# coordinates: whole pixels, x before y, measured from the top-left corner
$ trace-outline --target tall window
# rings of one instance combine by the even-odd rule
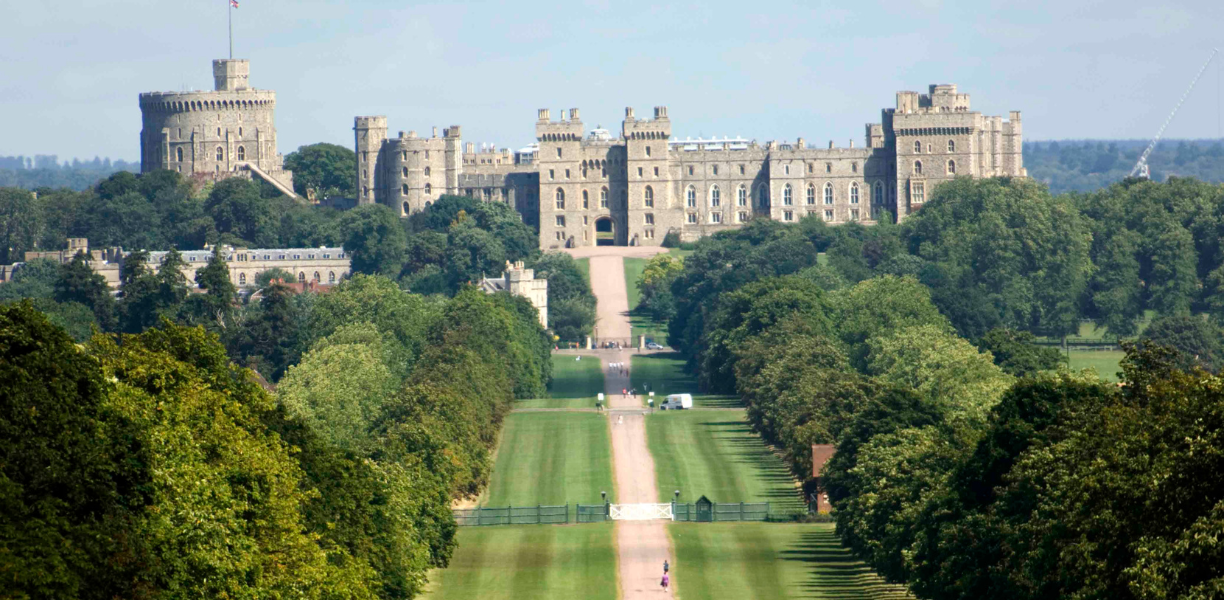
[[[783,189],[783,205],[787,206],[791,206],[793,203],[792,191],[792,187],[790,184],[786,184]]]
[[[583,209],[589,209],[589,194],[587,190],[582,190]]]
[[[246,283],[246,274],[244,273],[240,273],[239,277],[239,281],[240,285],[245,285]]]
[[[644,201],[645,207],[652,208],[654,207],[654,196],[652,187],[646,186],[644,193]]]
[[[789,175],[790,173],[790,166],[788,165],[784,165],[784,174]]]
[[[608,189],[605,187],[601,188],[600,195],[600,208],[609,208],[608,197]]]
[[[833,186],[831,182],[825,184],[823,196],[824,196],[824,205],[832,205],[834,200],[834,190]]]
[[[563,210],[565,207],[565,196],[564,191],[560,188],[556,188],[555,194],[556,208],[559,210]]]
[[[915,161],[914,166],[914,174],[919,175],[923,174],[922,167],[922,161]]]
[[[762,184],[758,190],[758,202],[761,207],[767,207],[769,203],[769,191],[766,185]]]
[[[832,163],[826,163],[825,168],[826,166],[826,173],[831,173],[832,169]]]
[[[408,175],[408,170],[406,166],[404,167],[402,167],[402,175],[403,177],[407,177]]]
[[[947,147],[949,153],[954,153],[955,151],[955,141],[953,140],[948,140]]]
[[[219,145],[216,149],[216,161],[220,161],[224,160],[224,149]]]
[[[245,149],[242,145],[237,148],[237,160],[245,160]]]
[[[305,283],[306,277],[304,272],[299,272],[298,277],[298,282],[301,283]]]
[[[710,202],[712,207],[719,207],[721,200],[720,195],[720,191],[719,186],[715,185],[711,187],[710,198]]]
[[[880,182],[876,182],[874,188],[874,192],[872,198],[873,204],[881,204],[883,201],[883,187]]]
[[[429,177],[431,173],[430,166],[429,168],[428,166],[424,168],[424,175],[425,177]]]
[[[557,149],[556,147],[556,155],[558,159],[562,158],[562,148],[558,147]]]
[[[696,207],[696,198],[695,189],[691,186],[686,189],[686,206],[690,208]]]
[[[853,162],[851,163],[852,167],[852,172],[854,173],[858,173],[857,162]]]
[[[811,205],[815,205],[815,200],[816,194],[814,185],[808,184],[806,192],[806,204]]]
[[[651,155],[651,147],[647,146],[645,148],[645,155],[648,157],[652,156]]]
[[[432,194],[432,188],[431,184],[427,183],[426,183],[424,187],[425,194],[428,196]]]
[[[402,185],[401,191],[402,195],[407,196],[409,192],[409,187],[406,183]]]
[[[334,284],[336,280],[336,277],[334,271],[330,271],[329,274],[328,280],[330,284]]]
[[[711,212],[710,215],[710,223],[721,223],[721,213],[717,212]]]
[[[859,186],[857,182],[852,182],[850,186],[850,204],[858,204],[860,199],[859,192]]]
[[[949,160],[947,164],[947,175],[956,175],[956,165],[954,160]]]
[[[644,216],[644,223],[647,225],[654,225],[654,213],[646,213]]]
[[[688,224],[697,224],[697,213],[687,213],[686,220]]]
[[[176,149],[176,158],[178,162],[182,162],[183,160],[183,149],[180,147]]]
[[[565,217],[562,215],[557,215],[555,218],[555,223],[557,227],[565,227]]]
[[[925,187],[923,182],[913,182],[911,185],[911,199],[912,203],[919,204],[925,202]]]
[[[736,200],[737,206],[747,206],[747,193],[746,188],[742,185],[740,185],[737,190],[737,196]]]
[[[921,142],[919,141],[915,141],[914,144],[914,152],[917,153],[921,153],[922,151]]]

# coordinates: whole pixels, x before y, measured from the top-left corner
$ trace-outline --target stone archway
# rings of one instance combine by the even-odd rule
[[[599,217],[595,222],[595,246],[613,246],[617,245],[616,238],[615,224],[612,218],[608,216]]]

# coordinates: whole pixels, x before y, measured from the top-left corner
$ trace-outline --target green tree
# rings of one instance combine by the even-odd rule
[[[302,146],[284,157],[285,168],[292,171],[294,175],[294,191],[305,198],[309,190],[313,190],[320,199],[331,196],[356,197],[355,183],[356,177],[356,154],[349,148],[331,143],[319,143]]]
[[[683,260],[666,253],[662,253],[649,258],[637,282],[640,293],[639,309],[647,311],[655,321],[666,322],[676,314],[675,302],[670,288],[683,271]]]
[[[288,271],[278,267],[259,272],[254,279],[255,288],[260,289],[265,289],[271,286],[276,279],[283,283],[292,283],[296,281],[296,277]]]
[[[350,256],[353,273],[380,274],[392,277],[398,276],[404,263],[407,244],[407,240],[398,218],[390,208],[377,204],[361,205],[346,212],[342,218],[340,227],[343,234],[343,246]]]
[[[115,303],[104,277],[93,271],[84,253],[78,253],[71,261],[60,266],[60,276],[56,282],[53,298],[57,303],[78,302],[90,308],[101,329],[112,332],[116,325],[116,316]]]
[[[199,288],[205,290],[205,294],[191,296],[187,310],[195,323],[205,324],[211,329],[224,329],[233,313],[236,289],[230,278],[229,268],[222,254],[219,246],[214,246],[212,255],[205,267],[196,270],[195,281]]]
[[[1176,351],[1176,364],[1183,369],[1202,368],[1213,373],[1218,372],[1224,364],[1224,344],[1221,339],[1224,334],[1219,327],[1200,316],[1185,315],[1164,317],[1154,320],[1143,333],[1143,343],[1163,346]]]
[[[568,254],[553,252],[544,254],[531,265],[537,278],[542,278],[548,280],[548,308],[549,327],[561,339],[569,341],[580,341],[590,334],[595,324],[596,300],[591,291],[590,284],[585,274],[579,269],[576,261]]]
[[[1034,343],[1035,337],[1031,333],[1003,328],[995,328],[974,342],[979,349],[992,355],[995,363],[1007,373],[1014,376],[1032,376],[1042,372],[1056,369],[1062,360],[1059,351],[1055,348],[1039,346]]]
[[[264,247],[277,247],[279,242],[276,235],[276,218],[272,210],[272,203],[261,197],[258,184],[249,180],[238,178],[229,178],[215,183],[204,204],[204,211],[214,222],[218,233],[223,236],[217,241],[241,246]]]
[[[10,264],[24,260],[25,252],[35,249],[43,218],[41,207],[30,192],[12,188],[0,188],[0,264]]]
[[[36,259],[25,263],[14,272],[10,281],[0,286],[0,303],[25,298],[35,299],[40,298],[51,298],[60,273],[60,264],[50,259]]]
[[[839,337],[848,347],[852,364],[861,371],[867,369],[868,340],[908,326],[930,325],[945,331],[951,330],[947,320],[932,304],[929,290],[914,279],[886,276],[867,280],[852,287],[832,293],[830,302],[836,312],[832,319]]]

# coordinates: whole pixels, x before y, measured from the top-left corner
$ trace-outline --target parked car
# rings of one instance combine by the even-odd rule
[[[646,349],[653,350],[661,350],[665,347],[657,343],[652,341],[648,341],[645,345]]]
[[[673,394],[668,396],[659,407],[663,410],[674,410],[691,409],[693,406],[692,394]]]

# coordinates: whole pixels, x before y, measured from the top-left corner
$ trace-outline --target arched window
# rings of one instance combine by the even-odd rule
[[[237,148],[237,160],[245,160],[245,149],[242,145]]]
[[[758,190],[758,202],[761,207],[767,207],[769,202],[769,191],[766,185],[762,184]]]
[[[424,175],[425,177],[429,177],[431,173],[430,166],[429,168],[428,166],[424,168]]]
[[[948,140],[947,148],[949,153],[953,153],[956,151],[955,148],[955,140]]]
[[[555,194],[556,208],[559,210],[563,210],[565,207],[565,195],[563,189],[557,187]]]
[[[334,284],[336,280],[336,277],[334,272],[329,272],[329,284]]]
[[[306,276],[304,272],[299,272],[298,277],[298,282],[300,283],[304,283],[306,279]]]
[[[824,205],[832,205],[834,198],[834,190],[833,186],[831,182],[825,184],[823,196],[824,196]]]
[[[815,205],[816,194],[814,185],[808,184],[806,192],[806,204],[811,205]]]
[[[949,160],[947,164],[947,175],[956,175],[956,165],[954,160]]]
[[[859,192],[859,186],[857,182],[852,182],[849,189],[850,195],[850,204],[859,204],[860,197]]]
[[[783,205],[788,206],[793,204],[792,190],[792,186],[790,184],[786,184],[783,189]]]
[[[654,197],[653,190],[651,186],[646,186],[644,193],[644,203],[645,207],[654,207]]]
[[[691,186],[686,189],[686,206],[690,208],[696,207],[696,199],[695,188]]]
[[[883,187],[880,182],[876,182],[874,188],[874,192],[872,198],[872,202],[875,204],[881,204],[883,201]]]
[[[917,153],[921,153],[922,151],[921,142],[919,141],[915,141],[914,144],[914,152]]]
[[[737,188],[737,205],[742,207],[747,206],[747,192],[745,187],[742,185]]]
[[[601,188],[600,195],[600,208],[609,208],[608,197],[608,189],[605,187]]]
[[[404,167],[402,167],[402,176],[404,177],[408,177],[408,170],[406,166]]]
[[[321,277],[319,272],[314,272],[313,276],[313,280],[315,283],[319,283],[321,281]]]
[[[244,273],[240,273],[239,276],[239,284],[241,285],[245,285],[246,283],[246,274]]]
[[[180,147],[176,149],[176,158],[178,162],[182,162],[183,160],[183,149]]]
[[[224,149],[219,145],[216,149],[216,161],[220,161],[224,160]]]
[[[915,161],[914,166],[914,174],[921,175],[922,173],[922,162],[920,161]]]
[[[712,207],[719,207],[721,202],[720,193],[720,188],[716,185],[712,185],[710,193],[710,203]]]
[[[831,173],[832,169],[832,163],[827,162],[825,166],[826,168],[826,173]]]
[[[431,184],[427,183],[426,183],[424,187],[425,194],[427,195],[431,195],[432,193],[432,188]]]
[[[409,187],[406,183],[401,185],[401,191],[402,195],[407,196],[409,192]]]
[[[409,203],[405,201],[402,205],[402,215],[405,216],[409,214],[410,212],[410,208]]]

